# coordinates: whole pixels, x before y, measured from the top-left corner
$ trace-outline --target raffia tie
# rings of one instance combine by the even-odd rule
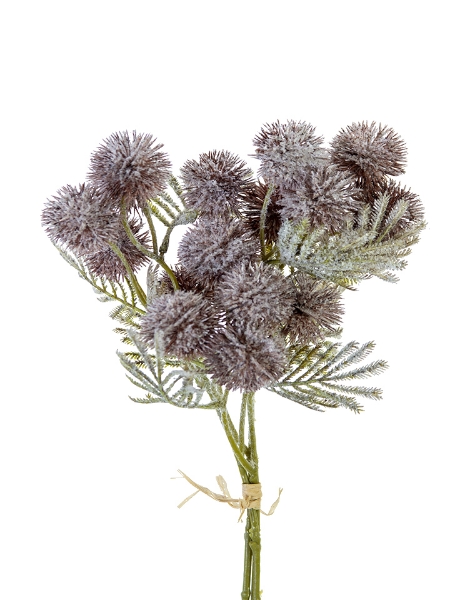
[[[184,473],[180,470],[178,470],[182,477],[186,479],[193,487],[198,488],[195,492],[183,500],[178,506],[179,509],[198,493],[202,492],[214,500],[225,503],[236,509],[240,509],[240,514],[238,522],[242,522],[242,517],[245,511],[249,508],[259,510],[263,514],[270,517],[274,512],[280,500],[281,494],[283,490],[280,487],[278,497],[272,505],[267,513],[261,510],[261,502],[262,492],[260,483],[251,484],[247,483],[242,483],[242,498],[236,499],[232,498],[229,492],[225,479],[220,474],[216,478],[217,482],[223,494],[216,493],[207,488],[196,483]]]

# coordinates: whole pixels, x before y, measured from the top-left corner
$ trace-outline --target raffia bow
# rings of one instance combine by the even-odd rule
[[[182,477],[188,481],[194,487],[198,489],[195,492],[183,500],[177,507],[180,508],[198,493],[202,492],[214,500],[225,503],[236,509],[240,510],[238,522],[242,522],[242,517],[246,509],[253,509],[260,510],[261,513],[267,516],[271,516],[274,512],[280,500],[281,494],[283,490],[280,487],[278,497],[272,505],[267,513],[260,509],[262,493],[260,483],[242,483],[242,498],[236,499],[232,498],[229,492],[225,479],[220,474],[216,478],[217,482],[223,494],[216,493],[207,488],[196,483],[188,476],[180,470],[178,470]]]

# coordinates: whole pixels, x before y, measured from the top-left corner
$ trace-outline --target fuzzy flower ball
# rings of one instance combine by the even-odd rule
[[[165,187],[170,174],[171,164],[166,154],[160,151],[162,144],[155,145],[155,140],[151,134],[137,134],[134,130],[131,137],[127,131],[113,134],[92,154],[90,171],[88,177],[96,186],[118,206],[120,206],[121,200],[125,198],[128,209],[145,206],[146,200],[159,194]]]
[[[343,306],[340,302],[341,294],[340,290],[332,284],[314,280],[307,275],[299,273],[293,279],[297,292],[293,311],[285,329],[291,340],[300,344],[315,343],[321,338],[323,329],[331,330],[340,323],[344,311]]]
[[[285,125],[278,121],[271,124],[266,124],[253,140],[256,150],[255,157],[260,160],[261,165],[258,173],[269,183],[273,183],[281,188],[287,188],[292,189],[302,182],[304,177],[305,167],[320,164],[327,156],[327,151],[321,146],[323,138],[314,135],[315,127],[305,122],[288,121]]]
[[[327,231],[334,233],[342,229],[348,219],[354,217],[361,203],[356,198],[357,192],[350,178],[329,164],[324,164],[317,167],[311,167],[306,170],[304,180],[298,186],[296,190],[283,194],[279,200],[281,218],[299,221],[307,218],[313,227],[324,227]]]
[[[261,212],[269,186],[260,181],[255,183],[246,195],[244,199],[242,214],[246,228],[259,239]],[[278,189],[274,188],[271,194],[267,208],[267,212],[265,222],[265,238],[268,243],[276,243],[282,220],[280,213],[280,195]]]
[[[237,215],[242,199],[250,188],[252,180],[252,172],[240,158],[227,151],[213,151],[200,155],[198,162],[194,160],[188,160],[181,169],[181,177],[184,184],[186,205],[191,209],[197,211],[202,215],[211,217]]]
[[[215,292],[215,300],[219,308],[224,311],[227,320],[237,332],[247,329],[264,331],[269,332],[288,318],[293,310],[295,295],[295,289],[291,282],[279,270],[261,263],[256,264],[244,263],[239,265],[224,275],[217,285]]]
[[[90,271],[99,277],[104,277],[112,281],[121,281],[128,275],[125,267],[120,259],[110,247],[107,246],[96,252],[90,254],[85,257],[86,264]],[[110,241],[116,245],[125,257],[133,272],[137,272],[140,268],[149,262],[149,258],[135,247],[130,240],[121,222],[119,217],[116,217],[116,229],[114,237]],[[137,240],[144,246],[150,249],[149,235],[148,232],[139,233],[141,228],[141,223],[135,219],[129,222],[130,228]]]
[[[259,251],[259,242],[247,231],[239,220],[220,219],[212,220],[199,219],[184,235],[180,242],[178,249],[178,256],[180,264],[195,277],[204,281],[213,283],[237,263],[247,260],[255,260]]]
[[[108,241],[116,236],[118,216],[103,198],[100,192],[90,184],[82,184],[77,188],[69,185],[58,190],[57,195],[48,201],[42,213],[42,224],[51,240],[55,243],[60,243],[67,246],[70,250],[79,255],[84,255],[104,248]]]
[[[217,322],[216,317],[210,303],[199,294],[191,291],[177,291],[172,294],[166,294],[155,299],[147,308],[146,314],[142,316],[140,333],[142,338],[151,348],[154,344],[154,336],[157,331],[162,333],[165,353],[180,358],[188,358],[201,353],[206,342],[213,332]]]
[[[238,333],[230,329],[224,329],[214,334],[205,353],[207,366],[212,376],[219,384],[231,390],[255,391],[278,380],[284,371],[286,364],[286,357],[283,338],[273,337],[266,337],[262,334],[248,330]]]
[[[391,128],[366,122],[354,123],[341,131],[331,142],[331,160],[338,168],[353,176],[359,187],[370,189],[375,188],[386,175],[397,176],[405,172],[407,150],[404,141]]]

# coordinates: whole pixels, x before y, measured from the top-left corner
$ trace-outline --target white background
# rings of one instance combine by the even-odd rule
[[[179,511],[176,504],[192,492],[185,480],[171,480],[179,467],[199,482],[215,489],[215,475],[222,473],[235,496],[241,491],[236,466],[215,413],[134,404],[127,398],[138,391],[128,382],[114,352],[120,346],[108,310],[58,255],[39,226],[44,201],[65,184],[83,182],[91,153],[110,133],[127,129],[153,133],[165,146],[177,174],[184,161],[211,149],[227,149],[245,158],[253,151],[251,140],[265,122],[290,119],[311,121],[328,142],[342,127],[367,118],[395,128],[409,147],[409,165],[401,181],[422,197],[429,225],[397,285],[368,280],[356,293],[347,292],[344,340],[378,341],[374,357],[388,359],[391,370],[371,382],[385,389],[382,402],[365,402],[366,410],[359,417],[343,409],[318,414],[265,392],[257,395],[257,420],[264,508],[285,488],[275,516],[263,519],[263,599],[348,600],[449,599],[449,525],[448,462],[449,396],[447,384],[448,262],[448,34],[441,0],[416,3],[401,1],[278,2],[134,1],[52,1],[6,3],[1,16],[2,40],[1,148],[2,364],[0,454],[0,597],[9,600],[136,600],[188,598],[199,600],[240,598],[243,524],[237,524],[237,511],[198,495]]]

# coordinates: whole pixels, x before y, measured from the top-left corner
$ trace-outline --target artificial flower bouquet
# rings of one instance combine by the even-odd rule
[[[118,324],[116,330],[125,346],[118,354],[130,380],[142,393],[130,399],[140,404],[167,403],[175,407],[216,411],[235,458],[243,486],[241,499],[231,498],[224,479],[217,479],[222,493],[212,492],[183,475],[197,489],[240,510],[245,519],[242,600],[260,600],[261,500],[255,425],[255,393],[262,388],[316,411],[342,406],[359,413],[359,398],[379,399],[382,391],[356,382],[386,369],[385,360],[365,361],[375,344],[340,343],[343,290],[353,290],[360,281],[374,276],[393,283],[424,226],[422,204],[418,196],[392,178],[405,173],[406,144],[392,129],[367,122],[355,123],[339,132],[327,148],[312,126],[304,122],[267,123],[254,138],[255,158],[261,162],[257,178],[241,159],[228,151],[211,151],[185,163],[177,180],[171,173],[170,161],[152,135],[122,132],[111,135],[93,154],[86,184],[64,187],[45,205],[41,223],[63,257],[92,286],[100,301],[115,303],[110,315]],[[165,260],[174,228],[184,226],[185,230],[178,247],[178,263],[169,265]],[[226,407],[230,391],[241,392],[240,421],[234,424]],[[146,280],[139,275],[145,266]]]

